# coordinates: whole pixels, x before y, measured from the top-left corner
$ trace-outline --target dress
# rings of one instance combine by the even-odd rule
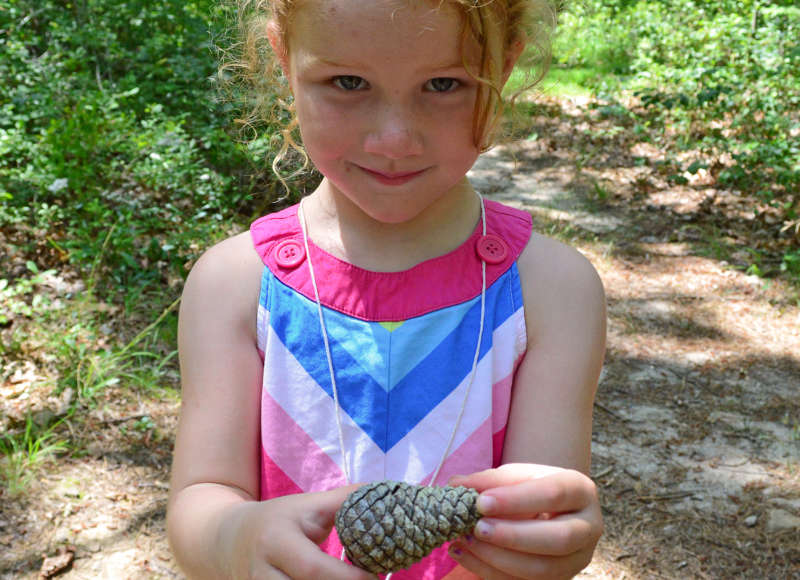
[[[481,223],[458,249],[402,272],[382,273],[364,270],[332,256],[309,241],[309,249],[323,307],[341,410],[342,433],[352,482],[398,479],[412,483],[428,483],[441,459],[462,405],[474,357],[480,318],[481,268],[479,253],[488,259],[484,331],[476,374],[453,444],[435,484],[442,485],[454,474],[465,474],[499,465],[509,409],[513,377],[527,345],[521,287],[516,260],[531,236],[530,214],[486,200],[487,237],[482,236]],[[250,226],[253,243],[264,264],[257,317],[259,351],[265,361],[261,402],[261,498],[267,499],[293,493],[328,490],[346,483],[329,372],[296,206],[281,211],[258,219]],[[395,573],[392,580],[464,577],[442,547],[407,571]],[[338,558],[341,550],[335,530],[321,547]]]

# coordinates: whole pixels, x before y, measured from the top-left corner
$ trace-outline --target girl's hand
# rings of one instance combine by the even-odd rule
[[[368,573],[323,552],[318,545],[327,538],[333,526],[335,513],[349,492],[358,486],[348,486],[325,492],[290,495],[259,503],[248,502],[233,508],[239,513],[231,514],[228,525],[222,530],[223,542],[228,543],[230,560],[232,564],[231,577],[263,580],[282,579],[306,580],[317,578],[340,580],[367,580],[376,578]]]
[[[588,477],[577,471],[535,464],[508,464],[497,468],[451,479],[448,485],[461,485],[474,488],[481,492],[477,507],[484,516],[475,527],[473,537],[463,538],[451,545],[450,553],[461,565],[486,580],[548,578],[571,578],[588,565],[603,529],[601,512],[595,485]]]

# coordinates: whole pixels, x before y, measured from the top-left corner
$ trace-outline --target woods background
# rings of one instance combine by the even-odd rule
[[[195,259],[211,244],[243,229],[257,216],[298,199],[318,178],[310,171],[291,181],[288,195],[270,172],[277,128],[267,122],[243,133],[236,127],[237,102],[218,88],[217,59],[229,42],[234,15],[228,6],[205,0],[0,0],[0,445],[0,551],[10,555],[0,565],[8,577],[40,569],[42,550],[75,556],[74,536],[35,536],[66,507],[42,500],[40,487],[55,465],[77,465],[96,456],[99,439],[123,441],[120,454],[129,464],[146,465],[164,477],[153,480],[155,508],[138,523],[163,521],[163,499],[179,391],[176,357],[177,304],[183,280]],[[560,16],[551,71],[543,83],[517,105],[520,119],[511,130],[514,138],[565,158],[583,212],[613,212],[636,206],[658,213],[668,209],[658,194],[667,189],[695,202],[663,241],[689,244],[692,254],[713,261],[722,271],[740,273],[770,294],[769,306],[791,313],[800,305],[800,12],[796,1],[716,0],[585,0],[566,3]],[[800,414],[796,396],[773,420],[788,429],[791,446],[800,441]],[[161,543],[142,577],[176,575]],[[569,227],[553,226],[548,233],[571,242],[610,243],[601,228],[588,241]],[[800,390],[796,359],[788,380],[790,393]],[[85,492],[78,486],[63,493],[80,498]]]

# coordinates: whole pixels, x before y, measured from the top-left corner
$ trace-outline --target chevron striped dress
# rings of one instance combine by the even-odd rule
[[[347,465],[353,483],[389,479],[428,484],[441,460],[462,407],[472,367],[480,324],[482,232],[480,223],[469,239],[456,250],[402,272],[384,273],[363,270],[330,255],[309,241],[309,248],[323,308],[336,379]],[[261,498],[268,499],[289,494],[327,490],[346,483],[330,375],[296,206],[259,219],[250,226],[253,243],[264,264],[257,317],[259,350],[265,360],[261,401]],[[486,200],[486,220],[492,253],[488,257],[484,331],[475,378],[455,438],[435,483],[444,485],[449,477],[497,466],[500,462],[515,370],[526,348],[526,336],[521,288],[516,261],[531,235],[531,217],[527,213]],[[444,546],[406,571],[393,574],[393,580],[472,577],[450,559]],[[335,530],[321,548],[339,558],[341,549]]]

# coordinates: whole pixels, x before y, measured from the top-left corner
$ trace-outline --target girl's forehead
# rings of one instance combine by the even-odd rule
[[[292,18],[291,34],[298,31],[296,26],[299,22],[309,26],[339,27],[358,34],[367,32],[371,29],[386,29],[387,25],[395,31],[421,35],[427,32],[445,33],[460,30],[461,16],[452,3],[445,0],[304,0],[297,3]]]
[[[301,0],[294,3],[295,9],[308,8],[329,14],[334,14],[341,11],[351,11],[368,13],[371,8],[393,11],[407,9],[438,9],[453,4],[452,0],[337,0]]]
[[[402,55],[417,62],[425,61],[431,64],[447,61],[448,66],[461,61],[461,47],[462,15],[451,2],[423,0],[304,0],[291,16],[288,32],[288,44],[290,52],[300,51],[324,55],[322,60],[351,60],[356,56],[377,62],[384,56]],[[472,61],[471,54],[466,56]]]

